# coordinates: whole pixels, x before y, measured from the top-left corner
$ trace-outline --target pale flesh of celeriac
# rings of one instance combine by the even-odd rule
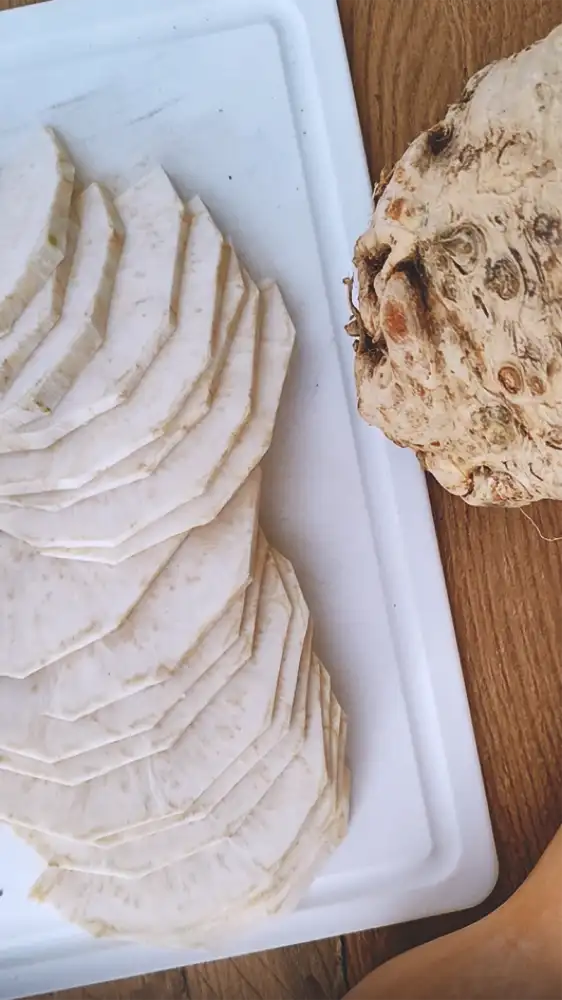
[[[313,648],[313,623],[293,566],[267,543],[258,525],[262,459],[270,443],[296,333],[278,288],[270,282],[258,287],[199,197],[185,203],[163,169],[157,167],[133,184],[124,177],[116,190],[104,192],[89,174],[89,187],[74,196],[81,226],[55,213],[67,236],[64,250],[26,302],[0,350],[0,603],[4,615],[0,638],[0,814],[48,865],[31,892],[89,931],[166,946],[209,945],[296,905],[323,862],[346,834],[350,782],[345,766],[346,721]],[[111,243],[121,223],[123,235],[121,255]],[[53,208],[43,189],[41,205]]]
[[[78,232],[68,283],[68,290],[60,319],[29,359],[0,402],[0,451],[9,450],[4,443],[4,433],[9,440],[11,429],[32,421],[38,416],[52,412],[104,340],[109,309],[123,242],[123,228],[112,201],[100,186],[93,183],[78,197],[76,209]]]
[[[2,221],[2,233],[0,245],[0,337],[9,332],[28,304],[40,291],[65,255],[70,208],[74,184],[74,165],[59,139],[49,127],[34,135],[26,144],[19,158],[0,167],[0,217]]]

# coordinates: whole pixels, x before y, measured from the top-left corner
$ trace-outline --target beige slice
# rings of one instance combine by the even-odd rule
[[[328,780],[323,793],[310,810],[294,841],[275,870],[270,870],[270,881],[255,891],[242,906],[224,908],[219,915],[204,925],[199,920],[197,931],[199,944],[207,946],[212,943],[216,946],[226,937],[230,938],[260,918],[292,908],[297,903],[325,859],[341,839],[343,830],[338,813],[339,805],[341,709],[326,689],[321,666],[314,657],[314,680],[319,674],[322,687],[321,703],[324,750]],[[339,836],[335,835],[336,825],[339,830]],[[180,929],[178,943],[183,935]]]
[[[349,795],[349,782],[344,760],[347,724],[335,699],[327,694],[323,683],[322,704],[322,721],[328,781],[320,797],[311,809],[290,848],[277,868],[270,884],[250,897],[243,907],[230,907],[205,925],[199,921],[196,941],[190,932],[190,940],[198,946],[217,948],[228,938],[236,937],[252,924],[272,914],[292,910],[297,904],[327,858],[341,842],[347,830]],[[168,944],[182,946],[183,928],[175,938],[164,937]],[[317,662],[320,672],[325,674],[324,668]]]
[[[82,754],[94,749],[122,739],[124,733],[130,736],[150,730],[190,689],[193,684],[229,649],[239,640],[247,592],[239,596],[221,619],[208,633],[171,676],[152,688],[145,689],[109,705],[81,719],[79,723],[54,719],[35,711],[31,690],[28,699],[28,708],[21,720],[10,713],[10,703],[1,705],[0,726],[1,766],[5,761],[7,770],[33,774],[33,763],[40,767],[42,762],[55,762]],[[32,677],[18,682],[29,691],[34,681]],[[24,748],[28,756],[21,755]]]
[[[349,775],[344,763],[347,724],[336,701],[332,696],[326,717],[324,698],[322,702],[322,725],[330,747],[325,751],[329,778],[329,783],[317,803],[313,806],[296,838],[277,869],[273,885],[252,895],[243,906],[230,907],[205,924],[198,920],[196,938],[190,930],[191,945],[216,949],[224,943],[225,937],[230,940],[246,930],[252,924],[272,914],[293,909],[324,862],[343,839],[347,831],[349,800]],[[185,943],[181,929],[177,935],[166,934],[161,943],[157,936],[153,942],[182,947]],[[40,852],[48,860],[48,850]],[[61,841],[61,848],[65,850],[65,843]]]
[[[304,828],[299,834],[293,849],[288,851],[272,879],[272,887],[257,893],[242,905],[230,907],[218,917],[204,924],[199,920],[194,928],[181,928],[176,932],[160,935],[151,935],[150,940],[154,946],[173,948],[194,947],[217,951],[238,941],[241,935],[247,933],[253,926],[261,928],[268,917],[293,911],[301,902],[314,879],[321,874],[322,867],[345,838],[347,831],[347,818],[339,812],[326,822],[328,792],[325,797],[314,806]],[[345,771],[343,785],[345,793],[349,797],[349,773]]]
[[[112,567],[78,562],[49,560],[7,535],[0,533],[0,605],[2,609],[2,627],[0,631],[0,677],[23,678],[111,632],[122,622],[166,564],[182,540],[182,535],[155,547],[117,567]]]
[[[77,787],[70,787],[0,771],[0,817],[8,821],[73,838],[92,841],[99,837],[185,811],[212,779],[217,765],[209,755],[200,759],[197,755],[207,740],[213,738],[213,729],[204,721],[209,711],[205,709],[170,750],[156,756],[127,765]],[[258,676],[279,671],[290,615],[287,599],[279,574],[266,570],[258,610],[255,645],[251,661]],[[237,707],[229,703],[227,694],[221,692],[214,701],[222,700],[222,728],[234,738],[230,720]],[[259,702],[261,683],[258,679],[255,702]]]
[[[65,254],[70,207],[74,181],[74,166],[52,129],[41,129],[26,146],[18,159],[0,169],[0,217],[2,221],[2,239],[0,255],[0,336],[8,332],[34,297],[38,294]]]
[[[79,230],[64,307],[59,322],[33,354],[0,403],[0,450],[5,453],[18,450],[17,434],[11,442],[9,428],[16,428],[35,419],[38,415],[52,412],[102,343],[105,335],[110,304],[124,237],[122,225],[111,200],[99,185],[91,184],[76,201]],[[11,462],[44,468],[57,458],[48,450],[34,454],[0,457],[0,476],[9,475]]]
[[[55,269],[42,288],[27,306],[8,334],[0,339],[0,393],[5,394],[35,350],[53,328],[61,316],[76,244],[78,236],[78,228],[74,221],[70,219],[68,228],[66,250],[65,256]]]
[[[208,525],[191,533],[178,547],[169,561],[122,623],[110,634],[71,653],[42,670],[35,678],[35,698],[42,706],[43,714],[70,722],[144,688],[153,686],[173,673],[178,665],[250,581],[257,530],[259,474],[250,479],[216,519]],[[18,699],[16,685],[0,683],[0,699],[9,701],[16,712],[26,710],[25,692]]]
[[[197,934],[189,933],[192,946],[217,949],[246,931],[251,926],[274,914],[289,912],[298,904],[325,862],[343,840],[347,832],[349,801],[349,776],[344,761],[347,724],[344,719],[340,725],[334,716],[330,731],[332,748],[331,755],[336,762],[335,777],[330,764],[330,784],[310,812],[297,837],[278,868],[271,886],[264,891],[256,893],[243,907],[232,907],[205,925],[198,921]],[[185,942],[181,929],[177,935],[166,935],[161,942],[157,936],[153,943],[181,947]],[[333,708],[342,716],[339,707],[333,700]]]
[[[140,518],[154,517],[162,503],[168,510],[174,496],[189,500],[203,493],[250,414],[259,328],[259,297],[254,285],[241,316],[220,384],[208,415],[189,432],[152,475],[146,479],[87,500],[58,512],[3,508],[0,514],[0,528],[22,537],[33,545],[74,546],[78,542],[91,542],[94,530],[105,522],[108,528],[100,534],[99,545],[107,545],[114,541],[109,533],[115,520],[130,525]],[[41,536],[37,535],[32,526],[42,524]],[[6,460],[21,456],[4,456]],[[0,474],[2,470],[2,461],[0,457]]]
[[[313,880],[320,872],[322,866],[343,840],[347,832],[350,788],[349,774],[344,764],[347,723],[343,719],[338,734],[336,721],[331,729],[332,755],[335,747],[336,770],[324,792],[312,809],[292,848],[287,854],[277,873],[275,891],[262,894],[261,899],[256,899],[244,916],[248,916],[252,922],[262,917],[292,911],[299,902]],[[208,945],[213,941],[217,944],[217,936],[208,934],[206,938]],[[236,922],[240,927],[242,914],[238,913]],[[341,717],[341,710],[336,702],[335,706]]]
[[[225,792],[226,784],[222,775],[198,801],[204,811],[200,817],[191,816],[170,827],[125,843],[106,846],[90,844],[17,826],[16,830],[50,865],[101,874],[114,874],[124,878],[137,878],[180,860],[212,843],[230,836],[238,829],[248,812],[254,808],[297,755],[304,739],[307,714],[307,694],[310,674],[311,650],[308,644],[302,656],[298,679],[294,710],[289,731],[238,783]]]
[[[36,902],[45,902],[56,908],[67,921],[78,925],[96,937],[115,937],[128,940],[145,941],[153,934],[158,934],[161,943],[164,930],[169,927],[169,933],[177,933],[178,926],[192,926],[195,919],[192,906],[199,906],[201,919],[208,919],[217,909],[250,892],[264,872],[230,840],[215,845],[172,866],[134,881],[58,869],[47,869],[32,888],[31,899]],[[279,828],[284,826],[277,816]]]
[[[229,250],[230,261],[219,320],[216,353],[212,364],[198,381],[192,393],[176,414],[168,421],[162,435],[132,452],[127,458],[108,469],[83,488],[84,497],[98,495],[112,489],[133,483],[152,474],[169,454],[208,413],[214,403],[215,396],[234,337],[241,322],[249,322],[251,310],[244,312],[248,304],[248,295],[257,296],[258,292],[247,274],[243,275],[234,252]],[[254,351],[256,355],[259,332],[257,315],[254,320]],[[230,418],[237,412],[234,398],[229,407]],[[237,350],[241,349],[241,337],[237,341]],[[241,371],[240,390],[243,383],[243,375]]]
[[[45,490],[70,490],[92,480],[99,473],[132,455],[164,435],[176,420],[177,411],[186,411],[186,420],[191,426],[203,417],[209,408],[209,387],[196,385],[212,361],[213,342],[217,340],[217,329],[220,318],[227,258],[221,235],[204,209],[190,226],[186,271],[179,302],[178,325],[151,365],[134,393],[119,406],[101,415],[45,450],[11,456],[12,468],[17,464]],[[229,312],[225,322],[236,326],[247,292],[237,261],[233,258],[231,295],[227,304]],[[5,470],[9,460],[0,460],[0,474],[11,474]]]
[[[32,449],[44,449],[98,415],[118,405],[130,396],[176,325],[179,291],[188,227],[188,213],[163,170],[157,169],[115,199],[115,206],[124,226],[126,237],[116,281],[104,343],[76,380],[53,414],[35,420],[20,431],[22,447]],[[27,486],[18,492],[30,492]]]
[[[117,505],[103,505],[99,497],[72,508],[81,516],[76,525],[76,533],[95,529],[95,548],[59,549],[45,550],[48,555],[117,563],[163,539],[205,523],[212,519],[240,486],[263,456],[270,444],[281,394],[294,340],[294,330],[277,288],[272,285],[265,294],[266,309],[259,349],[258,362],[251,416],[217,471],[204,494],[193,500],[180,504],[182,480],[174,473],[177,461],[187,462],[189,458],[188,439],[178,446],[148,481],[125,488],[134,516],[128,519],[122,516]],[[47,514],[27,510],[17,526],[23,530],[27,521],[30,539],[39,544],[39,533],[48,534]],[[117,539],[124,536],[128,539],[113,548],[98,548],[103,524]],[[0,514],[0,527],[5,523],[6,510]],[[10,513],[21,515],[21,510]],[[11,521],[12,531],[16,521]]]
[[[217,779],[201,792],[198,799],[181,812],[161,819],[154,819],[141,826],[120,831],[112,835],[100,838],[100,843],[111,846],[146,835],[176,824],[190,817],[205,816],[213,811],[222,798],[228,797],[231,792],[262,759],[277,747],[294,725],[298,702],[299,680],[304,665],[307,672],[311,653],[311,634],[308,611],[293,568],[275,552],[275,559],[291,608],[291,615],[286,636],[271,722],[263,733],[234,758]]]
[[[80,487],[6,498],[11,505],[55,511],[63,509],[79,501],[148,476],[175,444],[173,433],[180,416],[183,427],[189,429],[205,416],[211,405],[211,388],[225,361],[225,347],[230,344],[247,297],[247,288],[236,256],[223,241],[210,217],[197,198],[189,206],[198,210],[191,223],[185,270],[180,298],[178,327],[155,361],[129,401],[96,419],[59,442],[61,446],[90,440],[88,457],[81,460],[83,466],[105,468]],[[57,470],[50,477],[60,481],[75,477],[80,464],[73,446],[71,455],[57,455]]]
[[[262,540],[257,551],[253,578],[244,595],[243,616],[238,622],[238,634],[226,647],[223,640],[218,645],[214,626],[209,630],[195,648],[182,661],[172,676],[183,675],[180,693],[175,702],[169,702],[153,726],[137,734],[130,732],[127,724],[130,713],[130,705],[125,706],[124,724],[120,731],[120,738],[68,758],[49,763],[26,756],[0,754],[0,769],[14,771],[66,785],[76,785],[132,762],[169,748],[208,702],[252,654],[260,590],[266,551]],[[90,731],[92,715],[75,724],[78,730],[84,721],[86,729]],[[219,655],[212,660],[210,637]],[[237,597],[230,607],[235,607],[241,597]],[[228,608],[220,622],[230,613]]]
[[[176,864],[132,882],[110,877],[96,876],[62,870],[51,870],[42,875],[32,890],[32,898],[54,904],[67,919],[98,934],[149,941],[155,934],[161,942],[166,934],[175,935],[181,930],[182,937],[187,943],[191,934],[198,934],[198,925],[216,917],[217,912],[236,905],[242,908],[249,898],[270,886],[285,855],[297,838],[314,803],[319,799],[327,780],[318,673],[309,691],[312,701],[303,749],[231,837]]]

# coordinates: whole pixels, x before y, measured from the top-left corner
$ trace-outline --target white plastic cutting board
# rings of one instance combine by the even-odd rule
[[[265,924],[258,934],[237,943],[234,954],[402,921],[475,904],[489,893],[496,878],[495,851],[424,480],[415,460],[360,422],[355,413],[351,346],[342,329],[349,316],[342,279],[349,271],[354,240],[369,221],[370,189],[335,0],[59,0],[0,15],[0,163],[12,153],[24,129],[42,122],[59,128],[80,166],[111,186],[122,187],[155,162],[162,163],[184,194],[199,193],[242,252],[255,277],[273,276],[281,284],[297,327],[298,343],[273,447],[266,464],[265,521],[273,542],[294,561],[317,623],[317,648],[331,671],[337,693],[349,717],[353,796],[350,835],[294,915]],[[4,999],[158,970],[219,956],[155,950],[94,941],[64,923],[49,909],[26,901],[26,892],[42,865],[5,827],[0,833],[0,998]]]

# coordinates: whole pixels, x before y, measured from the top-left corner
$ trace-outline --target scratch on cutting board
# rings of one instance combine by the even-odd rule
[[[50,110],[56,110],[69,107],[80,103],[98,92],[95,90],[91,90],[74,97],[54,103],[50,106]]]
[[[154,118],[164,110],[179,103],[182,99],[181,97],[177,97],[156,107],[141,115],[130,120],[128,125],[131,125]]]

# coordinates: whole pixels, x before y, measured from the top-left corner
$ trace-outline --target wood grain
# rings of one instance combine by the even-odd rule
[[[499,853],[501,878],[490,900],[476,910],[346,939],[348,979],[352,984],[386,958],[471,921],[507,897],[524,878],[562,821],[562,616],[559,609],[562,545],[545,543],[519,512],[474,510],[444,493],[432,480],[430,493]],[[562,0],[340,0],[340,10],[372,175],[376,179],[383,167],[391,165],[419,132],[440,119],[447,105],[458,96],[467,77],[482,65],[524,47],[562,22]],[[562,536],[562,504],[541,504],[532,512],[546,536]]]
[[[544,543],[519,512],[474,511],[430,483],[430,492],[500,857],[500,880],[490,900],[473,911],[318,943],[56,995],[58,1000],[321,1000],[334,1000],[382,961],[412,946],[468,923],[505,899],[527,874],[562,821],[562,545]],[[562,0],[340,0],[340,11],[355,86],[361,122],[373,177],[399,157],[410,140],[441,116],[448,103],[458,96],[467,77],[481,65],[525,46],[562,21]],[[562,535],[562,505],[544,504],[534,510],[545,535]],[[34,0],[0,0],[1,10]]]

